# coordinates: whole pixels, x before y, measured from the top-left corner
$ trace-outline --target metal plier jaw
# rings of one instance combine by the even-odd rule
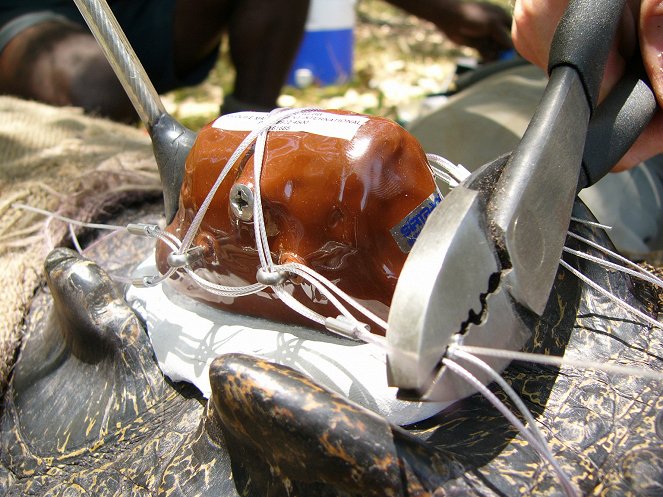
[[[550,82],[523,138],[513,153],[484,166],[453,190],[431,214],[404,266],[392,300],[387,337],[389,347],[387,373],[390,384],[399,387],[401,396],[423,400],[452,401],[474,393],[475,389],[446,370],[442,363],[449,345],[460,344],[514,350],[520,350],[531,334],[519,315],[526,309],[539,315],[544,311],[554,281],[567,232],[581,168],[584,147],[591,110],[581,81],[576,71],[569,67],[560,67],[551,74]],[[489,365],[499,373],[509,364],[507,359],[486,359]],[[483,384],[488,383],[487,375],[471,365],[463,363]]]
[[[429,217],[402,270],[391,305],[386,338],[388,345],[387,374],[390,385],[398,387],[400,396],[422,400],[453,401],[473,393],[474,389],[447,371],[443,364],[450,345],[459,344],[516,350],[521,349],[531,334],[521,318],[530,313],[542,315],[549,298],[561,256],[577,191],[604,176],[635,140],[656,110],[656,101],[648,85],[638,77],[623,79],[625,91],[613,91],[597,110],[598,96],[604,68],[626,0],[571,0],[554,36],[550,52],[549,81],[541,101],[519,145],[509,157],[500,158],[478,170],[448,195]],[[487,363],[500,373],[506,366],[508,360],[488,359]],[[486,385],[489,379],[466,362],[465,366]],[[588,130],[591,117],[593,128]]]
[[[591,112],[582,83],[576,71],[569,67],[560,67],[551,74],[550,82],[523,138],[513,153],[481,168],[450,193],[429,217],[403,268],[392,302],[387,338],[390,347],[387,372],[389,381],[400,388],[402,397],[409,396],[423,400],[452,401],[474,393],[475,389],[446,370],[441,363],[451,343],[514,350],[521,349],[531,334],[519,316],[526,309],[540,315],[544,310],[554,281],[567,232],[581,168],[586,133]],[[509,364],[507,359],[486,359],[489,365],[499,373]],[[488,383],[487,375],[466,362],[462,365],[468,369],[484,384]]]
[[[487,208],[494,193],[494,187],[508,158],[504,156],[480,169],[452,191],[431,215],[411,252],[400,276],[392,304],[387,339],[390,347],[387,369],[389,384],[400,387],[399,397],[420,400],[451,401],[473,394],[474,389],[442,366],[441,361],[451,344],[485,346],[515,350],[522,348],[531,334],[519,316],[515,303],[504,284],[504,269],[491,234]],[[509,362],[503,359],[485,359],[493,368],[501,372]],[[468,364],[461,364],[474,372],[483,383],[488,383],[488,377]]]
[[[637,62],[593,115],[580,77],[575,69],[565,66],[554,69],[544,96],[523,138],[514,152],[482,167],[453,190],[430,215],[404,266],[392,301],[387,336],[389,346],[387,372],[390,385],[399,387],[401,397],[422,400],[452,401],[474,393],[474,389],[444,369],[442,362],[450,345],[467,345],[518,350],[527,342],[530,332],[522,319],[525,313],[542,314],[549,298],[566,237],[576,192],[604,176],[645,128],[658,107],[650,86],[643,80]],[[498,373],[509,364],[505,359],[483,358]],[[489,381],[486,375],[469,364],[460,362],[485,384]]]

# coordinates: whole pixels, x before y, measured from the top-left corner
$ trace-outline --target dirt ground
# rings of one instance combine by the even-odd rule
[[[357,0],[354,48],[354,74],[350,81],[342,85],[301,88],[285,86],[278,103],[285,107],[313,106],[342,109],[385,116],[400,121],[407,121],[416,114],[422,100],[428,95],[445,91],[453,80],[457,63],[470,64],[476,61],[476,54],[473,50],[456,46],[430,23],[409,15],[380,0]],[[229,59],[226,45],[224,45],[217,65],[207,80],[199,86],[180,90],[164,96],[166,107],[176,118],[193,129],[199,128],[216,117],[224,95],[231,91],[234,74]],[[511,10],[512,0],[490,0],[506,9]]]

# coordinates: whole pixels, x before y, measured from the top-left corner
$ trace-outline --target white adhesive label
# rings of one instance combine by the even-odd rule
[[[286,118],[271,127],[269,131],[294,132],[305,132],[323,136],[348,140],[352,140],[359,129],[369,118],[365,116],[342,115],[319,111],[300,113]],[[211,127],[228,131],[251,131],[257,128],[269,114],[262,112],[241,112],[222,116],[213,123]]]

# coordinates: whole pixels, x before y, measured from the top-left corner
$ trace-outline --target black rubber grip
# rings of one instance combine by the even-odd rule
[[[571,0],[568,7],[557,28],[551,46],[549,65],[549,72],[561,65],[574,67],[580,76],[587,94],[590,107],[593,111],[597,105],[600,86],[609,52],[625,5],[625,0]]]
[[[578,190],[593,184],[609,172],[628,150],[649,123],[657,109],[657,102],[645,76],[639,60],[638,65],[626,75],[622,79],[597,109],[590,123],[583,158],[583,168],[579,179]]]

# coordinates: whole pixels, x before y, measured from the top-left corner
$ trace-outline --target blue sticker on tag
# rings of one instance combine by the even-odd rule
[[[405,217],[402,222],[392,228],[390,232],[401,250],[405,253],[409,253],[421,231],[428,217],[437,205],[441,202],[442,198],[441,194],[436,191]]]

